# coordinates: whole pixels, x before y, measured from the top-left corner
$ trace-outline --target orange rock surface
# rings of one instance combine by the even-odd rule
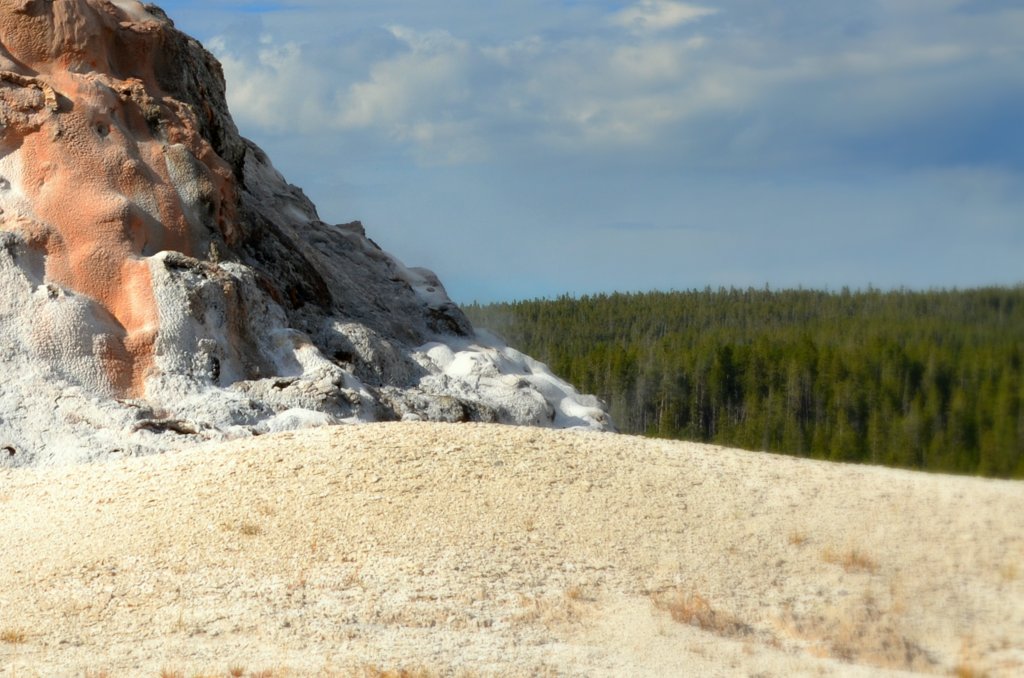
[[[0,149],[4,174],[0,188],[17,196],[23,209],[5,211],[0,229],[18,231],[45,254],[45,279],[97,301],[116,321],[120,335],[103,337],[97,344],[111,387],[120,394],[142,396],[158,327],[158,315],[146,258],[160,251],[173,250],[200,257],[202,225],[188,209],[182,194],[201,192],[223,234],[231,232],[235,207],[235,186],[231,169],[199,132],[199,119],[193,108],[169,95],[162,86],[175,67],[162,52],[166,19],[142,10],[141,5],[97,0],[20,0],[3,4],[0,14]],[[183,147],[198,161],[199,177],[193,171],[185,187],[173,170]]]

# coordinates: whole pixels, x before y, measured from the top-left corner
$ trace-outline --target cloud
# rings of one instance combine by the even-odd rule
[[[995,13],[1015,11],[1019,12],[1024,10],[1019,0],[966,0],[957,6],[956,11],[965,14],[980,14]]]
[[[301,46],[295,42],[277,43],[266,33],[260,39],[254,51],[249,54],[235,53],[223,37],[212,38],[207,44],[222,63],[228,85],[229,101],[237,116],[245,125],[272,131],[300,130],[307,133],[326,127],[331,117],[325,106],[323,92],[332,88],[325,73],[306,60]]]
[[[392,29],[394,36],[403,39],[410,48],[408,52],[373,64],[366,79],[351,83],[339,97],[338,125],[348,128],[369,128],[375,126],[401,126],[425,115],[442,102],[454,102],[464,90],[462,64],[458,57],[465,49],[446,34],[421,36],[399,27]]]
[[[610,18],[613,24],[638,32],[652,32],[668,30],[700,19],[716,13],[717,10],[669,0],[641,0],[641,1],[615,14]]]
[[[707,47],[707,39],[697,36],[682,40],[651,39],[631,44],[611,45],[594,39],[552,42],[537,36],[506,43],[477,45],[444,31],[420,31],[393,25],[387,30],[400,48],[376,57],[354,69],[347,78],[332,75],[332,64],[315,57],[311,48],[292,41],[278,43],[265,35],[256,50],[235,51],[234,42],[220,36],[209,43],[225,66],[230,102],[241,123],[276,132],[290,130],[314,135],[326,130],[377,135],[411,149],[421,161],[432,163],[470,162],[517,147],[544,145],[574,152],[586,148],[614,148],[652,141],[664,126],[729,100],[736,93],[727,85],[698,73],[690,64],[693,55]]]
[[[721,16],[714,22],[694,24],[719,10],[667,0],[645,0],[616,11],[597,11],[592,4],[533,7],[530,21],[478,24],[488,13],[461,3],[438,28],[430,11],[417,14],[400,3],[373,6],[373,20],[403,11],[415,21],[360,27],[326,38],[315,26],[323,22],[343,24],[344,11],[328,4],[308,16],[300,10],[266,16],[262,39],[254,45],[246,32],[223,35],[211,45],[225,64],[232,106],[243,128],[311,135],[334,134],[346,144],[373,144],[409,155],[421,164],[472,164],[496,159],[614,157],[652,164],[683,163],[690,167],[735,168],[849,167],[850,163],[928,165],[938,162],[1024,164],[1018,127],[1004,120],[1006,111],[1019,109],[1024,91],[1021,44],[1024,24],[999,14],[963,14],[950,3],[872,4],[844,12],[825,4],[798,12],[789,2],[772,8],[720,0]],[[513,10],[503,5],[495,10],[508,19]],[[608,30],[609,21],[630,31]]]

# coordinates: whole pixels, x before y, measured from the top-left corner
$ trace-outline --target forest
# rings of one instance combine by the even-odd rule
[[[620,432],[695,441],[823,459],[1005,478],[1024,477],[1024,285],[964,290],[843,290],[835,292],[805,290],[727,289],[613,294],[463,306],[475,326],[490,329],[518,348],[549,364],[557,374],[604,400]]]

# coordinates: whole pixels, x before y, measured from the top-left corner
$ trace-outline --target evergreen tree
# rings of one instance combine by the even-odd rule
[[[617,425],[625,432],[719,443],[812,457],[1024,479],[1024,285],[1012,288],[916,292],[842,289],[838,294],[806,290],[728,289],[569,297],[465,308],[475,324],[501,333],[514,345],[548,363],[557,373],[606,401]]]

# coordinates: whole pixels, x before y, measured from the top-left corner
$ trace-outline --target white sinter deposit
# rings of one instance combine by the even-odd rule
[[[203,47],[179,31],[159,8],[129,0],[17,0],[0,6],[0,378],[0,465],[54,464],[171,449],[201,442],[328,424],[390,420],[478,421],[563,427],[611,428],[597,399],[581,395],[538,362],[473,329],[430,271],[406,267],[367,238],[361,224],[324,224],[301,190],[287,183],[259,148],[239,135],[227,109],[221,67]]]

